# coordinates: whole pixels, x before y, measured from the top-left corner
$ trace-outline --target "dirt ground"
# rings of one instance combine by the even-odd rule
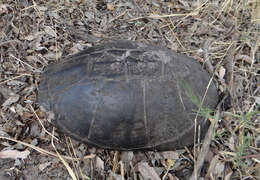
[[[260,179],[260,138],[259,134],[260,74],[260,0],[243,1],[221,0],[178,0],[174,1],[166,0],[79,0],[71,1],[19,0],[21,1],[1,0],[0,5],[0,154],[0,180],[19,179],[19,180],[78,179],[163,179],[167,180],[188,179],[195,172],[197,179]],[[214,81],[221,95],[230,94],[230,104],[218,115],[216,124],[211,131],[212,135],[210,147],[201,158],[192,147],[174,151],[160,152],[122,152],[91,148],[67,137],[62,134],[54,133],[57,140],[52,138],[53,127],[47,115],[42,113],[36,101],[37,90],[44,67],[54,62],[61,61],[64,57],[82,50],[85,46],[89,47],[113,39],[126,39],[162,45],[180,53],[187,55],[206,65],[208,71],[212,71],[214,75]],[[198,165],[201,171],[193,171]],[[200,166],[199,160],[203,160]]]

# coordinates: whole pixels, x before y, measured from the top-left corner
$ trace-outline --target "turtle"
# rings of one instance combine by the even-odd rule
[[[193,144],[195,128],[194,119],[199,108],[206,108],[214,110],[218,102],[218,92],[214,83],[210,83],[210,75],[195,59],[173,51],[166,47],[136,41],[124,40],[114,40],[91,47],[87,47],[78,53],[65,58],[57,63],[49,64],[44,71],[39,85],[37,101],[44,110],[54,112],[53,124],[58,131],[92,147],[114,150],[148,150],[161,151],[179,149]],[[200,136],[203,137],[209,126],[209,121],[203,116],[199,115],[196,123],[200,128]],[[204,97],[203,105],[200,103]]]

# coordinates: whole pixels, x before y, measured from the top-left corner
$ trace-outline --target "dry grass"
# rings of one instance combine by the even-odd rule
[[[23,150],[29,148],[35,149],[27,161],[13,160],[0,161],[0,171],[5,173],[8,168],[8,173],[12,178],[22,176],[26,179],[64,179],[70,177],[74,179],[99,179],[107,177],[111,179],[143,179],[149,175],[156,173],[161,179],[188,179],[195,168],[194,177],[203,177],[207,179],[260,179],[260,130],[259,126],[260,82],[260,13],[260,0],[228,0],[220,1],[198,0],[194,1],[182,0],[169,2],[130,0],[117,0],[107,3],[101,0],[53,1],[36,0],[32,1],[17,1],[1,0],[0,5],[0,94],[0,103],[8,101],[0,110],[0,150],[11,149]],[[37,104],[35,104],[38,84],[42,70],[47,64],[61,60],[63,56],[77,52],[85,46],[89,46],[106,40],[119,38],[150,42],[163,45],[194,58],[206,66],[211,73],[220,93],[231,95],[231,105],[221,111],[217,122],[210,131],[214,135],[205,143],[212,142],[202,158],[194,148],[166,153],[150,152],[143,153],[137,152],[116,152],[90,148],[75,141],[71,141],[60,137],[58,142],[54,145],[52,137],[58,137],[58,134],[51,134],[52,127],[48,116],[42,114]],[[95,158],[88,158],[83,158],[90,154],[95,154]],[[44,170],[39,168],[46,163],[50,163]],[[201,171],[196,170],[201,167]]]

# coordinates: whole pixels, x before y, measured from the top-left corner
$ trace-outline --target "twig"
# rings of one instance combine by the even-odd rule
[[[210,40],[206,40],[203,47],[204,56],[204,60],[207,68],[211,75],[213,75],[214,69],[210,61],[209,54],[208,55],[208,51],[210,44]]]
[[[64,165],[66,168],[68,172],[73,180],[77,180],[77,178],[75,174],[69,165],[59,153],[56,148],[54,144],[53,137],[51,140],[51,143],[56,152],[56,153],[58,157]],[[52,134],[54,134],[54,127],[53,130]]]
[[[74,148],[72,143],[70,139],[71,138],[66,137],[65,140],[66,138],[66,143],[68,150],[70,156],[73,157],[72,153],[70,149],[70,146],[72,150],[75,158],[77,158],[77,156],[76,156]],[[77,170],[76,165],[74,161],[72,161],[72,164],[75,171],[76,178],[79,179],[79,176]],[[69,138],[70,142],[69,144],[68,140]]]
[[[125,10],[124,12],[113,18],[109,20],[109,24],[110,23],[114,21],[122,16],[124,16],[127,11],[128,13],[128,10]]]
[[[224,62],[225,60],[225,67],[227,71],[226,76],[226,78],[228,90],[231,96],[231,100],[232,100],[234,96],[233,91],[233,78],[234,64],[233,60],[235,56],[235,52],[236,44],[237,44],[236,42],[238,38],[238,34],[235,32],[233,32],[232,39],[232,43],[228,49],[228,50],[225,57]]]
[[[19,41],[17,40],[7,40],[9,41],[0,42],[0,46],[2,46],[6,44],[15,42],[19,44],[23,44]]]
[[[235,56],[235,61],[240,60],[240,59],[250,64],[251,65],[253,61],[253,60],[250,56],[246,55],[239,54]]]
[[[125,175],[124,170],[124,165],[122,161],[119,162],[120,166],[121,178],[121,180],[124,180],[124,173]]]
[[[31,105],[29,105],[32,111],[36,117],[44,131],[45,132],[53,138],[58,141],[60,140],[56,137],[52,135],[54,134],[52,134],[46,130],[46,129],[40,119],[35,111]]]
[[[3,84],[4,84],[15,79],[17,79],[23,76],[33,76],[30,74],[21,74],[21,75],[8,79],[1,82],[0,81],[0,85]]]
[[[41,72],[41,71],[27,63],[12,55],[9,55],[18,61],[19,62],[27,66],[33,70],[31,71],[37,72]]]
[[[31,144],[29,144],[25,142],[20,141],[12,138],[1,136],[0,135],[0,139],[3,139],[15,142],[31,148],[45,155],[49,155],[57,158],[58,157],[55,153],[51,152],[48,151],[38,147]],[[93,154],[85,156],[84,155],[83,159],[88,159],[93,158],[96,156]],[[72,158],[67,156],[61,156],[65,159],[72,160],[77,160],[76,158]]]
[[[194,119],[194,169],[197,169],[197,163],[196,158],[197,154],[196,149],[196,143],[197,127],[197,121],[199,114],[201,111],[202,106],[206,97],[208,90],[213,80],[213,75],[209,81],[208,86],[207,84],[206,90],[200,104],[200,106],[198,110]],[[197,179],[197,171],[195,171],[194,178]]]

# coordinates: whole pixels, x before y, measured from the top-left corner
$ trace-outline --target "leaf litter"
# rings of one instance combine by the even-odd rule
[[[110,39],[131,39],[163,45],[186,55],[193,57],[206,66],[214,75],[214,79],[221,93],[228,91],[232,96],[230,109],[224,109],[217,124],[214,128],[209,150],[201,171],[198,177],[211,178],[238,179],[259,177],[259,101],[260,79],[259,75],[260,47],[258,1],[188,1],[178,0],[174,2],[158,1],[140,1],[136,0],[126,1],[81,0],[77,1],[17,1],[1,0],[0,5],[0,104],[0,152],[8,154],[2,157],[12,157],[0,162],[0,171],[13,178],[22,176],[26,179],[64,179],[73,177],[79,179],[108,179],[187,179],[191,176],[198,157],[193,155],[196,150],[191,147],[180,151],[158,152],[120,152],[91,148],[76,141],[72,141],[73,146],[69,146],[65,143],[64,136],[56,133],[52,134],[51,116],[42,113],[36,102],[38,84],[40,80],[40,75],[46,65],[57,61],[61,61],[63,57],[77,52],[85,47]],[[58,137],[55,143],[57,149],[63,160],[55,153],[51,143],[53,136]],[[26,161],[15,162],[14,157],[23,157]],[[78,157],[74,157],[68,150],[75,151]],[[27,148],[33,149],[28,155]],[[11,146],[11,150],[4,149]],[[235,31],[238,37],[234,37]]]

